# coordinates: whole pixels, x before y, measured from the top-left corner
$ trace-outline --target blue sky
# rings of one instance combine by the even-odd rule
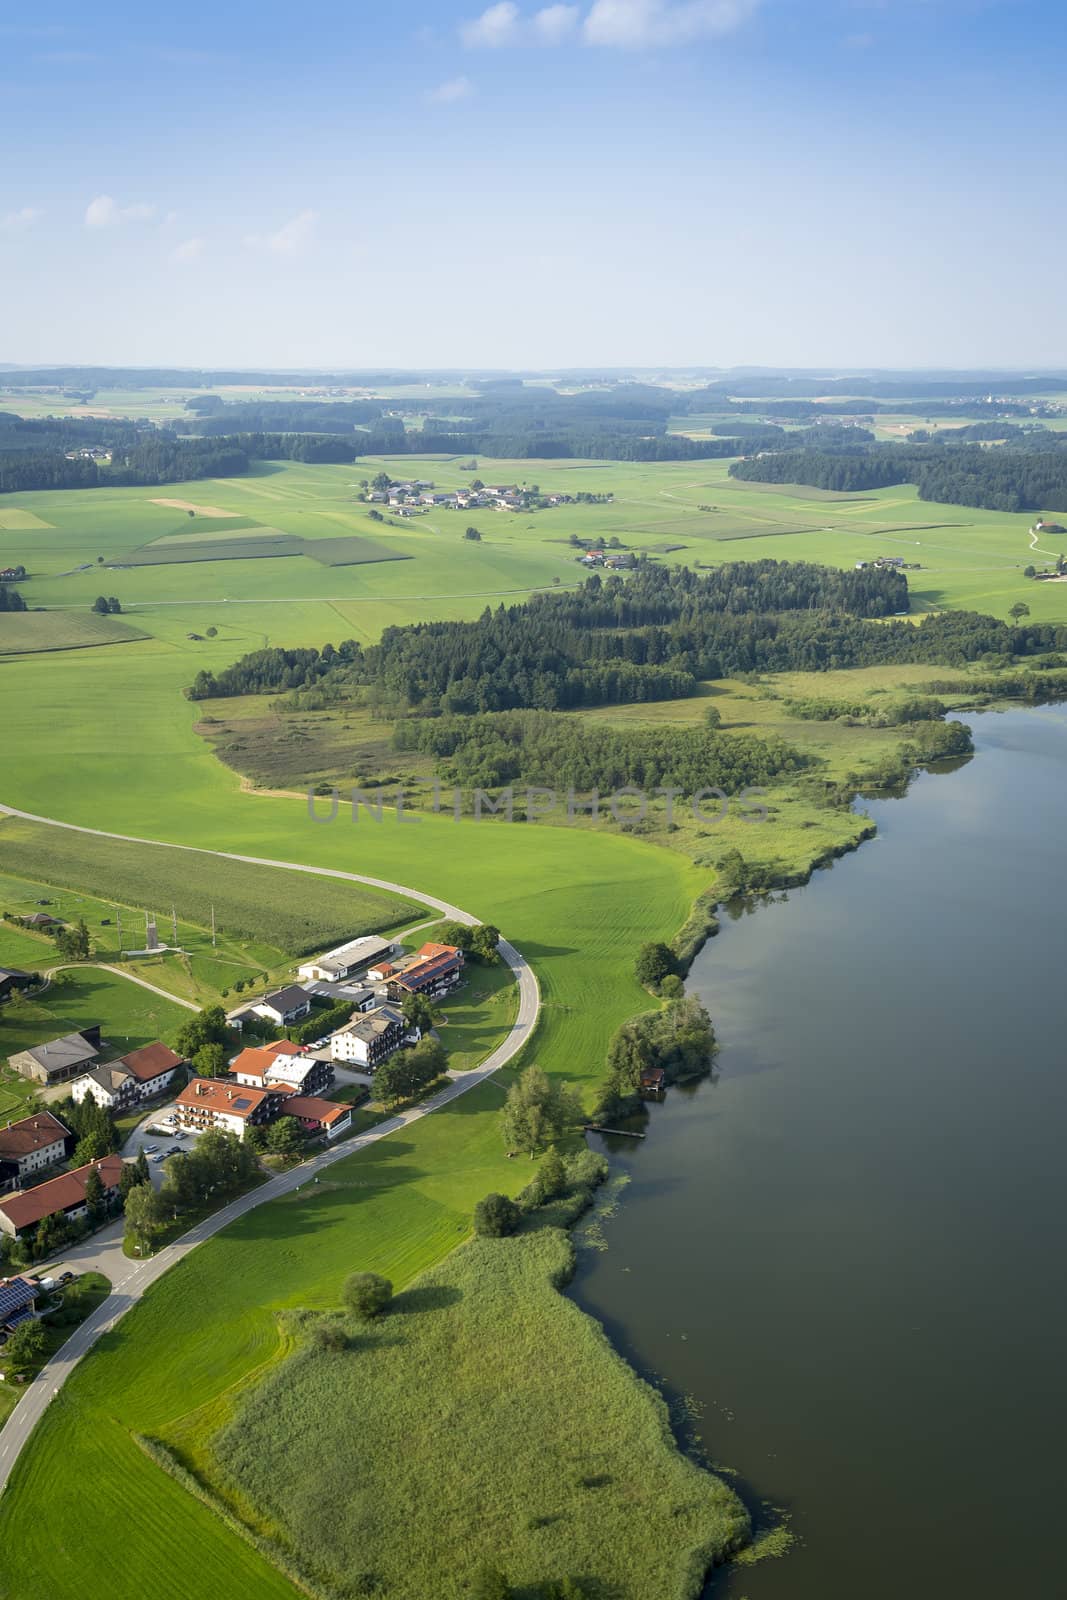
[[[0,291],[5,312],[0,360],[323,366],[791,365],[1054,365],[1067,363],[1060,260],[1067,248],[1056,102],[1067,55],[1065,11],[1049,0],[581,0],[572,4],[350,4],[188,0],[184,7],[44,2],[33,17],[0,4]]]

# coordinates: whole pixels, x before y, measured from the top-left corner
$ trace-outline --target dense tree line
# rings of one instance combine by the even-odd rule
[[[51,449],[25,454],[0,455],[0,494],[37,490],[81,489],[102,486],[152,486],[208,477],[224,477],[242,474],[249,469],[249,455],[230,440],[180,440],[158,431],[149,434],[139,433],[128,443],[125,436],[111,443],[112,458],[110,463],[80,456],[70,459],[64,451]]]
[[[929,615],[917,625],[904,621],[871,622],[908,608],[905,575],[871,568],[856,572],[768,560],[728,564],[705,573],[641,563],[628,581],[594,575],[576,592],[540,594],[519,605],[486,610],[477,621],[415,624],[385,630],[379,643],[366,649],[351,639],[334,648],[254,651],[220,673],[200,672],[189,692],[191,699],[279,691],[311,692],[325,703],[371,685],[375,705],[384,711],[456,715],[522,709],[543,710],[680,697],[693,692],[699,681],[760,672],[814,671],[903,662],[961,665],[988,656],[1007,659],[1067,649],[1067,626],[1035,623],[1016,628],[969,611]]]
[[[782,740],[723,734],[705,728],[645,727],[623,730],[539,710],[452,717],[403,719],[395,726],[394,743],[398,750],[417,750],[433,755],[440,776],[462,787],[492,789],[518,782],[562,790],[609,792],[629,785],[651,794],[657,787],[678,787],[690,796],[705,788],[719,788],[732,795],[805,765],[803,757]]]
[[[730,475],[746,481],[802,484],[827,490],[859,492],[910,482],[917,484],[920,499],[1011,512],[1067,509],[1067,441],[1056,446],[1055,436],[1046,430],[1013,436],[1012,447],[983,448],[980,444],[948,442],[943,435],[904,445],[858,445],[827,449],[786,449],[750,456],[730,465]]]
[[[180,419],[169,425],[178,433],[203,435],[230,434],[241,432],[291,432],[352,434],[356,425],[377,422],[383,415],[383,402],[367,400],[332,400],[224,401],[217,397],[209,397],[218,402],[209,411],[187,419]],[[200,410],[199,403],[187,402],[187,408]]]

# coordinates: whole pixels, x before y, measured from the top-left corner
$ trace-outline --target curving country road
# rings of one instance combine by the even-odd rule
[[[521,1049],[531,1035],[540,1009],[540,993],[534,972],[514,946],[501,939],[498,950],[516,976],[519,993],[518,1013],[506,1039],[476,1069],[464,1074],[431,1099],[380,1124],[368,1132],[321,1153],[236,1200],[198,1224],[146,1262],[128,1262],[129,1269],[120,1279],[111,1273],[113,1292],[73,1334],[30,1384],[0,1433],[0,1494],[4,1490],[13,1467],[32,1430],[75,1365],[165,1271],[200,1244],[255,1207],[312,1183],[319,1172],[439,1109],[495,1073]],[[0,803],[0,813],[90,835],[346,880],[379,888],[430,906],[447,917],[474,926],[478,919],[445,901],[387,880],[340,870],[159,842],[70,824],[22,811]]]

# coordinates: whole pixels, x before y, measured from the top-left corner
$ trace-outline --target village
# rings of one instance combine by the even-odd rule
[[[208,1131],[231,1135],[257,1158],[264,1153],[300,1160],[310,1143],[331,1144],[352,1131],[354,1110],[371,1097],[396,1101],[441,1080],[446,1056],[435,1035],[432,1005],[457,989],[464,981],[465,953],[457,944],[427,941],[412,952],[386,938],[365,935],[301,963],[292,983],[225,1013],[216,1007],[219,1040],[208,1040],[209,1050],[175,1050],[158,1040],[109,1061],[99,1022],[12,1054],[8,1065],[37,1088],[38,1109],[0,1129],[0,1259],[19,1269],[13,1278],[0,1277],[0,1345],[34,1310],[42,1282],[27,1269],[117,1216],[132,1184],[149,1178],[157,1190],[171,1173],[170,1158],[187,1156]],[[76,1159],[87,1137],[122,1117],[127,1127],[134,1125],[120,1150],[98,1149],[87,1162]],[[36,974],[0,968],[0,1002],[33,987]],[[383,1071],[405,1051],[411,1072]],[[495,948],[496,930],[485,929],[481,949]],[[433,1049],[423,1044],[424,1068],[420,1075],[418,1046],[430,1037]],[[210,1059],[215,1071],[197,1070]]]
[[[384,505],[401,517],[411,517],[433,509],[470,510],[487,508],[504,511],[524,512],[577,503],[612,503],[614,494],[573,494],[558,492],[542,495],[538,485],[497,484],[489,486],[476,477],[468,487],[458,490],[439,491],[432,480],[393,480],[383,473],[369,483],[362,494],[363,501],[373,505]]]

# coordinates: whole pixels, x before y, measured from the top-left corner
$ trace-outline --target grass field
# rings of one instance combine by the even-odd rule
[[[170,910],[177,909],[180,939],[184,923],[203,933],[211,927],[213,909],[217,934],[262,948],[247,952],[260,965],[277,966],[279,956],[296,956],[369,932],[378,932],[414,919],[425,907],[356,883],[312,879],[269,867],[53,829],[14,817],[0,818],[0,870],[18,874],[11,889],[55,885],[89,894],[106,884],[108,901],[96,900],[96,907],[112,909],[117,901],[137,914],[150,910],[159,920],[161,938],[169,935]],[[94,927],[93,936],[103,949],[118,949],[117,935]],[[81,916],[85,910],[63,896],[54,914]],[[139,948],[141,928],[127,927],[125,948]],[[22,913],[27,895],[23,894],[5,908]]]
[[[276,466],[242,479],[168,487],[166,492],[304,538],[370,537],[414,559],[329,569],[291,559],[171,564],[109,574],[108,585],[149,638],[124,648],[6,658],[3,800],[49,816],[153,838],[370,873],[423,888],[499,925],[533,963],[543,990],[542,1018],[532,1051],[546,1068],[592,1092],[612,1028],[649,1002],[631,975],[634,951],[645,939],[671,936],[715,876],[711,859],[727,842],[788,859],[811,847],[812,816],[786,801],[762,829],[731,820],[707,836],[660,845],[614,832],[450,821],[311,824],[303,800],[241,791],[241,781],[193,731],[203,711],[181,695],[200,667],[220,668],[251,648],[374,639],[391,623],[478,615],[482,609],[579,576],[568,535],[617,536],[631,549],[678,544],[669,559],[689,563],[766,555],[850,564],[883,551],[923,561],[912,582],[916,605],[974,605],[1001,615],[1023,598],[1037,617],[1064,617],[1067,589],[1025,581],[1029,519],[924,505],[907,489],[828,502],[731,483],[722,464],[521,463],[493,462],[493,479],[538,482],[544,490],[613,490],[615,505],[566,507],[529,516],[479,512],[482,542],[463,541],[466,514],[437,513],[382,531],[354,499],[353,481],[378,468]],[[163,1600],[265,1600],[293,1594],[289,1583],[142,1455],[131,1435],[173,1432],[194,1400],[214,1428],[227,1422],[234,1394],[278,1355],[277,1310],[333,1305],[343,1276],[357,1267],[383,1270],[401,1288],[466,1237],[472,1205],[490,1188],[515,1189],[527,1176],[506,1160],[494,1120],[510,1076],[506,1072],[442,1111],[331,1170],[330,1181],[258,1210],[192,1255],[154,1287],[65,1385],[16,1468],[0,1510],[0,1594],[7,1600],[77,1600],[87,1571],[113,1571],[121,1547],[120,1600],[149,1593]],[[174,530],[175,513],[135,489],[11,497],[49,529],[0,531],[0,560],[27,564],[29,604],[84,610],[101,587],[97,555],[112,561]],[[150,858],[74,834],[0,831],[0,870],[138,904],[149,898],[201,923],[204,905],[227,891],[227,865],[195,857]],[[256,936],[281,941],[278,918],[292,925],[332,904],[326,880],[312,880],[314,911],[301,911],[296,878],[276,891],[255,890]],[[784,710],[744,684],[724,691],[725,722],[767,725]],[[446,487],[466,480],[454,463],[405,457],[383,464],[397,475],[418,472]],[[815,824],[825,844],[846,843],[858,826],[849,813],[825,812]],[[86,1517],[84,1484],[107,1484],[105,1510]],[[656,711],[682,720],[700,709],[695,700]],[[824,724],[806,724],[808,738],[837,738]],[[41,1525],[40,1506],[48,1504],[47,1536],[24,1536]]]
[[[675,1453],[664,1404],[614,1353],[598,1326],[553,1286],[568,1273],[572,1247],[559,1230],[545,1228],[507,1241],[475,1240],[418,1279],[374,1328],[351,1324],[349,1349],[326,1353],[307,1344],[244,1400],[217,1445],[225,1482],[233,1481],[243,1500],[319,1573],[327,1593],[358,1594],[355,1574],[373,1575],[377,1591],[408,1600],[466,1595],[471,1574],[481,1562],[499,1565],[519,1587],[569,1575],[594,1576],[617,1600],[682,1600],[696,1594],[702,1572],[744,1532],[746,1515],[729,1489]],[[387,1503],[405,1506],[403,1539],[382,1509]],[[327,1482],[315,1468],[325,1455],[332,1463]]]
[[[112,615],[103,615],[87,610],[83,612],[0,612],[0,655],[66,650],[125,643],[146,639],[148,634]]]
[[[58,972],[45,992],[34,998],[13,997],[0,1008],[0,1058],[97,1023],[104,1025],[102,1057],[112,1060],[159,1038],[171,1043],[178,1028],[191,1017],[189,1011],[114,973],[91,967],[76,967]]]

